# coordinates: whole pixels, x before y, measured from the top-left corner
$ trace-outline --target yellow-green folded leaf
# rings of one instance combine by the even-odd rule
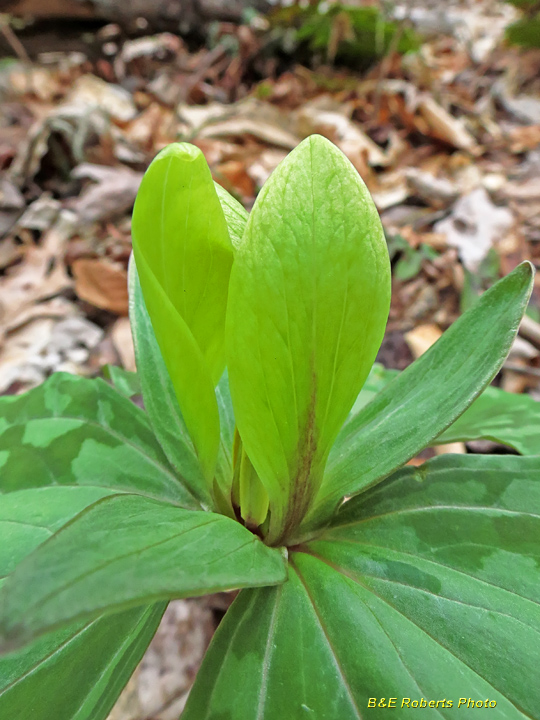
[[[304,515],[320,483],[328,452],[371,368],[384,333],[390,298],[390,268],[385,239],[379,217],[366,187],[349,161],[333,144],[319,136],[312,136],[299,145],[280,165],[263,188],[250,215],[241,243],[235,248],[235,262],[231,276],[227,322],[227,362],[237,425],[248,455],[270,498],[271,519],[268,542],[281,542]]]
[[[169,145],[155,158],[145,175],[135,203],[132,227],[134,252],[146,306],[186,424],[208,481],[212,481],[219,444],[219,420],[214,388],[224,369],[224,331],[229,279],[233,258],[232,247],[223,211],[207,164],[201,151],[188,143]]]

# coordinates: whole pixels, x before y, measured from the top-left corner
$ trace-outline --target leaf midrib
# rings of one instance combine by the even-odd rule
[[[329,631],[326,627],[310,592],[309,587],[301,574],[292,557],[290,558],[290,566],[296,573],[305,591],[321,629],[328,645],[330,651],[334,659],[335,665],[339,672],[342,678],[343,684],[346,689],[351,704],[355,711],[358,720],[362,720],[362,716],[358,707],[348,680],[339,660],[336,652],[331,640]]]
[[[407,514],[413,514],[417,512],[444,511],[486,512],[488,514],[498,514],[512,516],[526,516],[535,518],[540,520],[540,514],[522,511],[512,510],[504,508],[484,506],[448,505],[432,505],[430,506],[420,506],[409,508],[401,508],[377,515],[372,515],[352,521],[348,523],[332,526],[332,529],[338,529],[350,527],[360,524],[370,522],[370,521],[394,515]]]
[[[325,564],[337,573],[346,577],[363,588],[367,592],[372,594],[401,616],[405,620],[413,625],[463,665],[485,682],[509,702],[515,710],[530,720],[536,720],[519,708],[505,693],[495,687],[491,681],[486,678],[462,659],[457,656],[448,648],[413,620],[405,615],[395,606],[389,601],[378,593],[372,588],[361,583],[358,578],[354,577],[342,568],[323,557],[310,550],[308,554]]]

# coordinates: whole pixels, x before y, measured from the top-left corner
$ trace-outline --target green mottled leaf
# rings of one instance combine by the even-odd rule
[[[80,623],[46,635],[22,650],[0,657],[0,717],[40,720],[101,720],[105,718],[140,659],[156,629],[164,609],[164,604],[145,608],[138,608],[105,618],[99,618],[89,623]],[[107,494],[107,489],[88,487],[47,487],[9,493],[0,500],[0,582],[30,552],[78,513]]]
[[[346,433],[348,424],[363,408],[366,405],[395,377],[399,374],[399,370],[387,369],[380,363],[375,363],[372,368],[369,375],[352,408],[348,418],[336,440],[336,443],[340,443],[340,439],[341,433]]]
[[[112,493],[112,491],[97,487],[45,487],[41,488],[15,491],[1,498],[0,507],[0,582],[4,580],[26,556],[85,508]]]
[[[528,395],[510,393],[489,385],[459,418],[432,443],[441,444],[478,439],[486,439],[511,447],[522,455],[540,455],[540,403]],[[392,379],[398,375],[399,371],[387,369],[376,363],[356,401],[347,422],[340,433],[346,436],[348,428],[348,422],[384,388]],[[340,435],[335,443],[340,443]]]
[[[286,567],[281,551],[269,548],[237,522],[221,515],[190,511],[135,495],[119,495],[104,499],[90,507],[22,562],[6,582],[0,593],[0,631],[6,639],[28,640],[34,635],[79,619],[90,619],[105,611],[113,612],[155,601],[194,596],[233,588],[275,584],[286,580]]]
[[[384,332],[390,298],[390,269],[385,239],[375,207],[357,172],[341,152],[321,136],[312,136],[302,143],[278,167],[259,194],[240,245],[236,249],[230,287],[227,320],[227,346],[229,377],[238,428],[247,452],[270,497],[271,515],[269,541],[278,543],[303,516],[319,484],[330,447],[369,372]]]
[[[168,145],[152,162],[143,179],[135,204],[132,224],[133,248],[145,303],[187,427],[197,453],[208,487],[212,486],[219,445],[219,417],[213,388],[221,376],[225,365],[224,334],[229,278],[233,255],[226,222],[208,166],[200,149],[186,143]]]
[[[0,398],[0,492],[52,485],[91,485],[122,491],[130,491],[151,497],[164,498],[183,506],[193,508],[201,507],[174,474],[152,432],[145,413],[102,380],[89,380],[57,372],[42,385],[20,396]]]
[[[332,512],[345,495],[353,495],[382,479],[427,446],[463,412],[489,383],[502,365],[515,336],[531,292],[534,271],[530,263],[524,263],[484,294],[476,305],[459,318],[430,349],[391,382],[346,425],[332,451],[323,483],[310,518],[312,523]]]
[[[121,367],[108,364],[102,367],[102,372],[104,377],[111,382],[114,388],[123,395],[129,398],[142,394],[140,379],[136,372],[128,371]]]
[[[121,692],[141,659],[159,624],[166,604],[158,604],[150,607],[137,608],[84,624],[73,625],[62,631],[48,634],[22,650],[0,658],[0,717],[5,718],[28,718],[38,720],[105,720]]]
[[[395,717],[457,720],[474,715],[472,710],[458,706],[459,698],[496,702],[495,707],[474,710],[496,720],[539,718],[540,688],[537,682],[540,641],[540,458],[461,456],[444,456],[420,467],[403,470],[344,506],[336,521],[321,538],[291,553],[290,581],[279,587],[242,592],[218,629],[189,698],[183,720],[291,719],[352,720]],[[368,706],[369,698],[397,698],[396,709]],[[427,707],[401,707],[404,698],[426,702]],[[429,700],[452,700],[452,706],[428,707]]]
[[[529,396],[509,393],[489,386],[474,402],[464,414],[436,439],[437,443],[449,443],[457,441],[465,441],[482,438],[510,446],[520,453],[526,455],[540,455],[540,403]]]

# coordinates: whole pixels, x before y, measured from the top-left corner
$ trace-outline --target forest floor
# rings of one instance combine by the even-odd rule
[[[393,299],[387,334],[378,359],[388,367],[402,369],[429,346],[490,285],[526,258],[540,268],[540,50],[519,50],[504,43],[503,32],[513,13],[507,4],[482,3],[408,4],[404,13],[425,39],[417,53],[388,52],[380,61],[360,71],[323,64],[309,67],[269,52],[265,18],[255,17],[245,24],[215,23],[211,42],[198,47],[171,33],[127,35],[118,25],[94,26],[80,37],[70,29],[63,43],[61,26],[42,38],[21,36],[3,24],[3,42],[11,55],[0,62],[0,394],[19,393],[36,385],[57,369],[94,377],[108,364],[136,369],[129,326],[126,275],[131,246],[130,213],[143,171],[159,149],[178,139],[196,143],[205,154],[215,179],[250,209],[262,184],[281,160],[306,136],[317,131],[335,142],[351,160],[372,193],[386,230],[393,267]],[[203,653],[227,600],[220,596],[208,600],[172,603],[158,636],[114,712],[114,720],[167,720],[177,718]],[[538,274],[530,309],[497,383],[508,391],[529,393],[540,400],[540,278]],[[332,37],[339,42],[339,25]]]

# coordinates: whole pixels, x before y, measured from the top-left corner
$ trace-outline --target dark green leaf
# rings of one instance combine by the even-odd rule
[[[492,379],[501,366],[513,342],[532,289],[533,269],[530,263],[524,263],[484,294],[474,307],[458,319],[430,349],[390,383],[345,426],[332,450],[325,477],[311,516],[312,523],[332,512],[344,496],[356,494],[389,474],[431,443],[444,430],[459,417]]]
[[[540,651],[540,458],[461,456],[444,456],[418,468],[407,468],[345,505],[333,526],[321,538],[292,553],[290,581],[279,587],[242,592],[218,629],[193,688],[183,720],[272,720],[312,718],[319,720],[357,720],[368,717],[384,720],[391,716],[413,720],[420,715],[430,720],[472,718],[473,711],[457,704],[461,698],[496,702],[494,707],[473,710],[496,720],[522,720],[540,717],[540,687],[537,681]],[[396,709],[368,705],[370,698],[396,698]],[[419,702],[423,697],[426,707],[402,707],[403,699]],[[428,701],[445,699],[445,706],[429,707]]]
[[[107,364],[102,369],[103,376],[110,381],[116,390],[128,398],[132,398],[133,396],[142,394],[142,390],[139,377],[136,372],[128,371],[118,366]]]
[[[23,395],[0,398],[0,492],[51,485],[90,485],[166,499],[185,507],[198,508],[198,504],[174,474],[152,432],[146,414],[102,380],[89,380],[62,373],[56,373],[42,385]]]
[[[510,393],[489,385],[464,413],[446,430],[432,444],[441,444],[478,439],[487,439],[511,447],[521,454],[528,455],[540,455],[540,403],[527,395]],[[348,422],[384,388],[400,371],[386,369],[376,362],[352,409]],[[347,422],[341,433],[347,434]],[[341,441],[338,435],[337,443]]]
[[[372,368],[369,375],[352,408],[348,418],[337,438],[336,443],[341,443],[340,439],[341,433],[347,433],[348,424],[353,418],[356,415],[395,377],[399,374],[399,370],[387,369],[379,363],[375,363]]]
[[[216,632],[190,695],[182,720],[243,720],[247,718],[261,720],[301,720],[306,717],[321,720],[347,720],[364,716],[356,707],[355,686],[350,687],[351,677],[344,677],[340,663],[342,659],[335,656],[331,639],[326,636],[312,603],[296,573],[292,571],[287,583],[277,588],[243,591],[233,604]],[[366,650],[360,627],[352,627],[349,621],[346,626],[348,633],[346,640],[351,656],[361,662]],[[370,681],[359,676],[356,684]],[[389,679],[387,695],[394,690]]]
[[[237,522],[221,515],[190,511],[135,495],[119,495],[103,499],[89,508],[23,561],[6,582],[0,593],[0,626],[5,639],[27,640],[34,635],[75,620],[92,618],[104,611],[112,612],[154,601],[199,595],[233,588],[266,585],[283,582],[286,578],[286,567],[281,550],[269,548]]]
[[[540,455],[540,403],[527,395],[510,393],[489,386],[474,402],[463,415],[436,439],[437,444],[451,443],[457,441],[466,441],[481,438],[507,445],[524,455]]]
[[[123,688],[141,659],[159,624],[165,605],[160,604],[149,607],[137,608],[46,635],[22,650],[0,658],[0,717],[8,719],[55,720],[102,720],[106,718]]]
[[[165,605],[157,605],[149,608],[138,608],[88,623],[71,626],[59,632],[48,634],[22,650],[0,658],[0,717],[8,719],[57,720],[101,720],[105,718],[141,657],[156,629]],[[108,492],[102,488],[80,487],[47,487],[10,493],[2,498],[0,505],[0,576],[8,575],[19,561],[75,515],[90,504],[105,496]]]
[[[0,584],[27,555],[88,506],[111,494],[110,490],[97,487],[44,487],[42,488],[21,490],[2,496],[0,504]]]

